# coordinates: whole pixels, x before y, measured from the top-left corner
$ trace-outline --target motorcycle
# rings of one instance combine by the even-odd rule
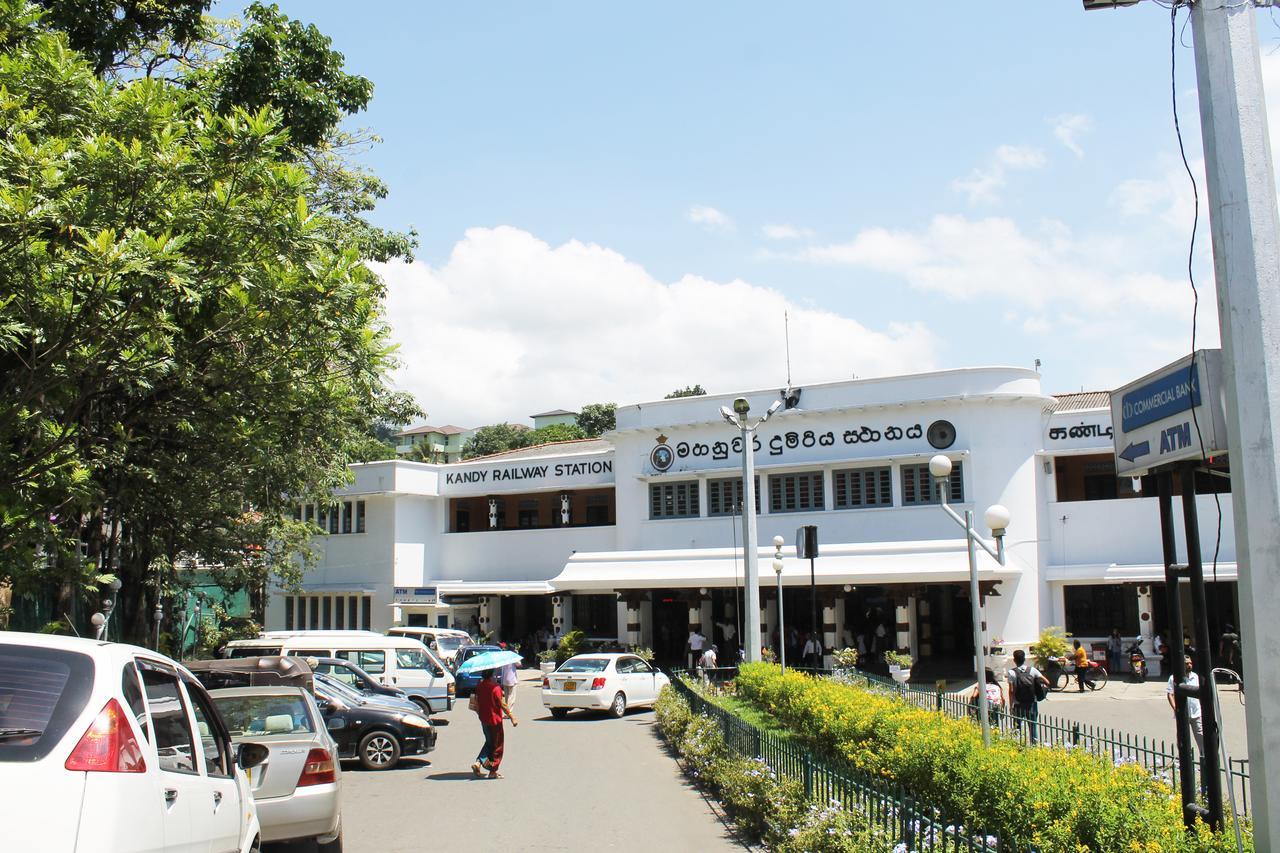
[[[1138,682],[1142,682],[1146,680],[1147,676],[1147,667],[1145,655],[1141,648],[1141,637],[1138,637],[1132,646],[1125,650],[1129,658],[1130,666],[1130,676],[1133,681]]]

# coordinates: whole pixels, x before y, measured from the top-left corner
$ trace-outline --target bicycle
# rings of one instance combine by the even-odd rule
[[[1052,690],[1060,692],[1066,689],[1076,671],[1076,666],[1070,658],[1051,658],[1044,674],[1049,683]],[[1100,690],[1106,686],[1109,676],[1105,666],[1101,663],[1096,661],[1089,661],[1086,673],[1084,675],[1084,684],[1091,691]]]

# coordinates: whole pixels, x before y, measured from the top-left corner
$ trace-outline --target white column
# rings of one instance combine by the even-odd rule
[[[630,599],[625,602],[625,615],[626,621],[623,634],[627,643],[633,646],[639,646],[641,642],[641,616],[640,601],[636,599]]]
[[[823,667],[828,669],[832,667],[831,653],[837,646],[838,636],[836,632],[836,608],[834,602],[822,602],[821,609],[823,648]]]
[[[898,650],[911,648],[910,629],[912,619],[909,606],[895,606],[895,643]]]
[[[568,633],[572,627],[572,596],[565,594],[552,597],[552,633]]]
[[[1144,584],[1138,587],[1137,605],[1139,613],[1139,622],[1142,650],[1147,659],[1147,667],[1150,674],[1157,677],[1161,676],[1161,663],[1159,654],[1154,645],[1154,607],[1151,585]]]
[[[836,640],[833,648],[840,649],[847,647],[852,644],[846,642],[844,636],[846,624],[845,618],[846,600],[847,593],[841,592],[835,602],[834,612],[835,614],[835,632]]]
[[[775,596],[763,601],[763,620],[764,626],[762,642],[763,646],[772,648],[773,631],[778,627],[778,604]]]
[[[1274,666],[1280,631],[1275,618],[1275,592],[1280,585],[1280,465],[1276,437],[1280,424],[1280,225],[1268,132],[1255,13],[1252,3],[1221,3],[1191,6],[1214,264],[1225,375],[1228,440],[1232,458],[1232,486],[1239,569],[1241,630],[1245,671],[1251,674],[1246,706],[1254,830],[1258,850],[1280,849],[1280,667]],[[1175,649],[1180,638],[1168,638]]]

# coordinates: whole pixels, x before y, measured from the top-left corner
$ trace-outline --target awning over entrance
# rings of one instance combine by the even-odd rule
[[[1090,564],[1050,565],[1046,568],[1044,578],[1050,582],[1081,583],[1149,583],[1166,581],[1164,564],[1114,564]],[[1237,563],[1233,561],[1217,563],[1217,581],[1236,581],[1238,577]],[[1205,580],[1211,582],[1214,577],[1212,563],[1205,560],[1203,568]]]
[[[441,596],[500,595],[545,595],[554,593],[552,586],[545,580],[533,581],[442,581],[435,583]]]
[[[577,553],[571,557],[560,574],[549,582],[556,592],[677,587],[720,587],[740,584],[743,570],[741,552],[723,548],[652,551]],[[968,581],[969,574],[967,550],[965,540],[935,540],[927,541],[822,545],[814,567],[818,584],[856,584],[934,583]],[[784,550],[783,585],[809,585],[809,562],[794,557],[794,549],[788,546]],[[983,580],[1000,580],[1018,577],[1022,571],[1012,563],[1004,568],[979,548],[978,557],[979,576]],[[761,585],[776,585],[776,576],[771,567],[773,548],[759,549]]]

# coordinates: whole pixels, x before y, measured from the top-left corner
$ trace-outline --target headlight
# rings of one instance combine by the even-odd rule
[[[431,728],[431,723],[425,718],[416,714],[404,714],[399,717],[399,722],[406,725],[424,728]]]

